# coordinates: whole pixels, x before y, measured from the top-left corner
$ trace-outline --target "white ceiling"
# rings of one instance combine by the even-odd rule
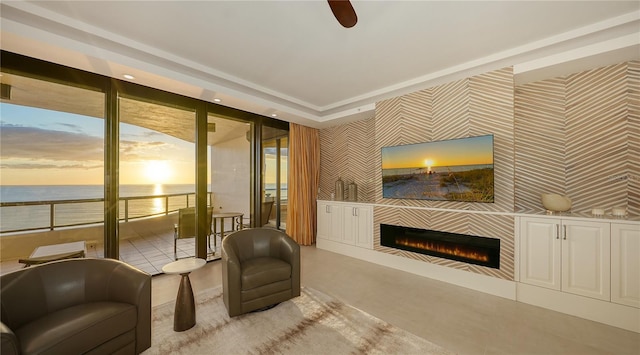
[[[631,59],[640,59],[640,1],[351,1],[359,19],[355,27],[346,30],[338,24],[325,1],[6,1],[0,4],[2,49],[122,79],[124,73],[136,75],[135,82],[210,101],[220,97],[221,104],[265,115],[277,114],[280,119],[319,128],[371,116],[376,101],[506,66],[513,66],[519,81],[531,81]]]

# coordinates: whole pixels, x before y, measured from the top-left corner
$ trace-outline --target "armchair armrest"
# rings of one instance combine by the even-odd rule
[[[4,355],[16,355],[20,353],[20,349],[19,345],[18,340],[13,331],[8,327],[4,323],[0,322],[0,353]]]
[[[151,283],[151,276],[148,274],[130,266],[130,265],[123,263],[114,267],[107,284],[107,291],[109,300],[138,305],[146,303],[146,296],[150,297]]]
[[[285,234],[281,237],[280,250],[280,258],[286,261],[291,265],[292,279],[292,292],[294,297],[300,295],[300,248],[299,244]]]
[[[300,246],[292,239],[286,235],[280,236],[280,241],[279,245],[280,245],[279,255],[280,259],[289,263],[293,265],[295,261],[299,259]]]

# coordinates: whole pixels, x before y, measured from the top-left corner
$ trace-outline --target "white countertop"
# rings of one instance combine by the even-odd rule
[[[557,218],[582,219],[586,219],[598,221],[613,222],[618,222],[623,223],[628,222],[635,223],[640,222],[640,216],[636,215],[612,216],[610,208],[606,211],[605,215],[595,216],[590,213],[570,212],[552,213],[550,214],[544,211],[485,211],[481,210],[445,208],[406,205],[395,205],[391,204],[362,201],[349,201],[345,200],[341,201],[326,199],[317,199],[317,202],[336,204],[365,204],[378,207],[392,208],[409,209],[428,210],[452,212],[462,213],[483,214],[514,216],[550,217]]]

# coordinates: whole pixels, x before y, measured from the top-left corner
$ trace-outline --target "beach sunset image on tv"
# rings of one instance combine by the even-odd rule
[[[465,202],[494,202],[494,173],[493,150],[493,135],[480,136],[389,147],[383,147],[381,151],[382,159],[382,172],[383,198],[460,201]]]

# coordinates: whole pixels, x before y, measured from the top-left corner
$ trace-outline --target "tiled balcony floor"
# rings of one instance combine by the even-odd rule
[[[172,230],[166,233],[158,234],[140,235],[136,237],[123,240],[120,241],[120,260],[124,261],[131,265],[136,267],[153,275],[161,274],[163,266],[175,260],[174,255],[173,246],[174,236]],[[177,254],[178,258],[189,257],[195,255],[195,239],[192,238],[188,239],[179,239],[177,242]],[[0,264],[0,274],[4,274],[21,268],[25,265],[18,263],[17,259],[3,261]],[[101,258],[105,254],[101,244],[96,248],[88,248],[86,253],[87,257]],[[217,250],[211,250],[207,260],[220,259],[220,239],[218,236],[216,240]],[[212,238],[211,243],[211,248],[214,249],[214,242]]]

